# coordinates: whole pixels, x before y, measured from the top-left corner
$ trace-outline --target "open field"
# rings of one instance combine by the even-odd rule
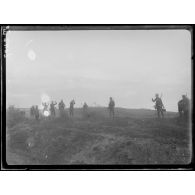
[[[75,116],[73,119],[66,117],[64,120],[59,118],[36,121],[27,117],[14,119],[10,123],[10,116],[7,116],[6,139],[7,149],[6,147],[7,164],[15,164],[36,165],[41,164],[45,165],[70,164],[188,164],[191,160],[191,142],[190,129],[188,124],[178,120],[177,113],[171,112],[166,113],[165,119],[157,119],[154,111],[143,109],[128,109],[116,108],[116,118],[113,120],[108,118],[108,113],[106,108],[89,108],[89,116],[83,116],[81,109],[75,109]]]

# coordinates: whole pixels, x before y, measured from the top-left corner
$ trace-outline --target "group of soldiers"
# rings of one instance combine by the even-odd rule
[[[47,116],[50,115],[50,117],[54,118],[55,116],[56,118],[56,108],[57,102],[55,101],[51,101],[51,103],[45,102],[42,103],[43,109],[43,115]],[[36,105],[37,106],[32,106],[30,110],[30,114],[32,118],[33,117],[37,120],[38,120],[40,116],[38,106]],[[65,115],[65,104],[62,99],[58,104],[59,113],[60,117],[64,117]],[[72,118],[74,115],[74,107],[75,103],[74,98],[72,101],[71,99],[69,110],[69,114]],[[84,103],[83,108],[83,110],[86,110],[88,107],[86,103]]]
[[[178,110],[179,116],[181,119],[185,119],[185,120],[189,119],[190,111],[190,101],[188,97],[186,96],[188,95],[182,95],[182,99],[178,102]],[[157,111],[157,114],[158,118],[164,118],[164,112],[166,112],[166,110],[162,101],[161,97],[159,97],[159,94],[156,94],[155,97],[155,99],[152,98],[152,101],[155,102],[155,106],[154,106]]]
[[[30,113],[31,117],[35,117],[36,120],[40,119],[39,118],[39,110],[37,104],[36,106],[32,106],[30,110]]]
[[[53,101],[50,102],[52,103],[43,102],[42,104],[43,108],[42,113],[43,111],[43,115],[48,116],[49,114],[51,118],[57,117],[56,116],[56,108],[57,102]],[[30,110],[30,115],[37,120],[39,120],[40,116],[38,106],[36,105],[37,106],[32,106]],[[115,103],[111,96],[110,99],[110,101],[108,106],[109,112],[109,116],[114,118],[114,111]],[[65,115],[65,104],[62,99],[58,104],[59,113],[60,117],[64,117]],[[70,101],[69,114],[70,117],[73,117],[74,115],[74,109],[75,101],[74,99]],[[88,106],[86,102],[84,102],[83,107],[83,112],[84,116],[89,116],[88,111]]]
[[[186,119],[189,117],[190,107],[190,101],[187,95],[182,95],[182,99],[178,102],[178,107],[179,117],[182,118]],[[160,118],[164,118],[164,112],[166,112],[166,110],[161,98],[159,95],[160,94],[155,94],[155,98],[153,99],[152,97],[152,102],[155,102],[154,108],[157,110],[157,117]],[[45,116],[51,115],[49,116],[54,117],[56,116],[56,110],[55,106],[57,105],[57,102],[51,101],[51,103],[50,104],[45,102],[43,104],[42,102],[43,109],[43,113],[47,112],[49,114]],[[115,102],[111,96],[109,99],[108,107],[110,119],[115,117]],[[65,104],[62,99],[58,104],[58,106],[60,117],[64,117],[65,115]],[[39,116],[39,111],[38,106],[32,106],[30,112],[32,117],[33,115],[37,121],[38,120],[40,115]],[[69,113],[70,117],[73,117],[74,115],[74,109],[75,101],[74,99],[70,101]],[[85,116],[88,116],[88,106],[86,102],[84,102],[83,107],[83,112]]]
[[[178,111],[180,119],[188,120],[190,115],[190,101],[187,95],[182,95],[182,99],[178,102]],[[155,98],[153,99],[152,97],[152,102],[156,102],[155,103],[154,107],[157,112],[157,117],[160,118],[164,118],[164,112],[166,112],[166,110],[161,98],[159,95],[160,94],[155,94]],[[110,97],[109,105],[108,106],[109,112],[109,116],[113,118],[114,118],[115,113],[114,109],[115,107],[115,103],[112,97]]]

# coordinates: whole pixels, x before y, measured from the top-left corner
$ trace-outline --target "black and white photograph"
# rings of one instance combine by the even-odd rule
[[[103,166],[140,166],[155,165],[160,167],[164,165],[173,166],[191,165],[193,156],[192,127],[192,35],[190,30],[186,28],[152,27],[120,26],[116,28],[107,26],[99,28],[91,26],[87,27],[54,28],[55,26],[44,29],[35,26],[29,29],[25,26],[13,28],[11,26],[6,28],[4,44],[5,54],[6,112],[5,138],[6,146],[6,162],[8,166],[15,165],[52,165],[78,165],[82,167],[88,165]]]

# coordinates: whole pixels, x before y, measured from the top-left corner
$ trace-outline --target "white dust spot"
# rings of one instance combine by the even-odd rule
[[[28,54],[28,58],[32,61],[34,61],[36,58],[36,53],[31,49],[30,51],[29,49],[27,56]]]
[[[26,46],[27,47],[28,46],[34,41],[30,40],[26,43],[25,47]]]
[[[49,115],[49,111],[45,111],[43,112],[44,116],[48,117]]]

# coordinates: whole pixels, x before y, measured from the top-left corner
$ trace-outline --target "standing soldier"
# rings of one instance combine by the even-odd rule
[[[74,106],[75,102],[74,99],[70,102],[70,106],[69,111],[70,116],[73,116],[74,114]]]
[[[86,102],[84,102],[83,109],[83,111],[86,111],[88,108],[88,106]]]
[[[83,112],[84,116],[88,116],[88,106],[86,102],[84,102],[83,108]]]
[[[114,113],[115,115],[114,111],[115,103],[113,99],[112,98],[111,96],[110,98],[109,105],[108,106],[110,119],[112,116],[114,119]]]
[[[182,98],[178,103],[178,107],[179,117],[182,118],[183,118],[184,105],[183,102],[183,96],[182,94]]]
[[[45,102],[42,103],[43,107],[43,114],[44,112],[44,111],[48,111],[48,109],[49,103],[45,103],[47,102],[43,103]]]
[[[35,119],[38,120],[39,120],[39,110],[37,105],[36,104],[35,111]]]
[[[160,97],[159,98],[159,94],[156,94],[155,97],[157,98],[153,99],[152,97],[152,101],[155,102],[155,106],[154,106],[157,111],[158,117],[159,119],[162,115],[162,118],[164,118],[163,110],[164,112],[165,109],[162,101]]]
[[[30,116],[33,117],[34,117],[35,113],[35,107],[33,105],[30,109]]]
[[[190,106],[190,102],[189,98],[185,95],[182,95],[182,99],[178,102],[178,110],[180,118],[183,118],[187,120],[189,118]]]
[[[63,101],[64,100],[61,100],[58,105],[60,113],[60,117],[63,117],[64,115],[65,105]]]
[[[42,112],[44,116],[49,116],[49,109],[48,106],[49,108],[49,103],[43,102],[42,101],[43,111]]]
[[[189,118],[190,110],[190,101],[188,97],[186,96],[188,95],[183,95],[183,99],[184,113],[184,118],[187,120]]]
[[[50,105],[50,109],[51,117],[55,117],[55,104],[56,106],[57,102],[52,101]]]

